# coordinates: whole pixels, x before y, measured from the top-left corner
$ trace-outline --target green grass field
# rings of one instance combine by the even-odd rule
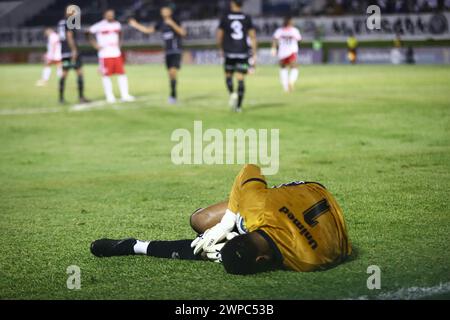
[[[310,66],[302,67],[296,92],[290,95],[281,93],[277,67],[261,67],[248,79],[245,111],[241,115],[229,112],[222,70],[219,66],[184,66],[180,77],[179,106],[166,106],[168,87],[163,66],[128,66],[131,93],[140,98],[138,102],[86,111],[74,112],[56,103],[56,78],[45,88],[35,88],[34,83],[40,75],[41,66],[28,66],[0,66],[0,240],[2,244],[0,259],[0,299],[232,299],[298,299],[375,297],[404,288],[417,287],[432,287],[450,282],[450,89],[450,68],[442,66]],[[280,271],[244,277],[227,275],[220,264],[138,257],[99,259],[90,254],[89,245],[92,240],[102,237],[122,238],[132,236],[143,239],[171,239],[194,238],[187,219],[194,209],[226,198],[239,165],[174,165],[171,161],[171,133],[178,128],[193,129],[193,120],[203,120],[203,128],[280,128],[280,169],[277,175],[268,177],[270,185],[297,180],[320,181],[335,194],[343,209],[351,238],[357,253],[351,261],[328,271],[309,273]],[[86,66],[87,97],[94,99],[104,99],[96,66]],[[366,285],[368,265],[378,265],[381,269],[381,290],[368,290]],[[66,269],[70,264],[81,267],[81,290],[68,290]],[[72,74],[67,87],[67,100],[76,102],[75,78]],[[435,297],[450,298],[450,293],[440,291]]]

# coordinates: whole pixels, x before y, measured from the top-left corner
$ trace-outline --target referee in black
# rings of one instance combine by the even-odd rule
[[[177,20],[173,18],[173,10],[168,4],[160,8],[161,21],[153,26],[145,26],[141,24],[134,19],[133,18],[129,19],[129,25],[138,30],[146,34],[150,34],[159,31],[161,34],[164,42],[165,54],[165,60],[170,82],[170,96],[168,102],[170,104],[177,104],[177,73],[181,66],[182,48],[182,38],[186,36],[186,31]]]

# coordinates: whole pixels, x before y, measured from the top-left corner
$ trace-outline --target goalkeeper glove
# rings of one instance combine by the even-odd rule
[[[209,229],[202,235],[198,237],[191,243],[191,247],[194,248],[194,253],[195,255],[199,253],[203,250],[214,245],[224,239],[225,239],[227,234],[234,228],[237,216],[231,211],[227,209],[221,221],[213,227]]]
[[[226,242],[223,242],[209,247],[203,251],[204,257],[208,260],[213,261],[211,262],[221,263],[222,261],[221,254],[220,250],[221,251],[224,246]],[[226,236],[226,240],[228,241],[232,239],[238,235],[238,233],[234,232],[229,232]]]

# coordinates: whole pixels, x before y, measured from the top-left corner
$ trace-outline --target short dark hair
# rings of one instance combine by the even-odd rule
[[[236,237],[227,242],[221,251],[222,263],[226,271],[227,272],[233,274],[239,274],[243,275],[256,273],[264,270],[260,270],[260,267],[256,260],[258,255],[258,249],[256,245],[251,238],[251,234],[244,234]]]
[[[242,7],[243,6],[244,0],[231,0],[231,2],[232,2],[239,7]]]
[[[291,21],[293,18],[291,14],[287,14],[289,15],[284,16],[283,21],[283,26],[287,26],[290,20]]]
[[[165,1],[161,4],[160,8],[168,8],[172,10],[174,10],[175,6],[175,4],[171,1]]]

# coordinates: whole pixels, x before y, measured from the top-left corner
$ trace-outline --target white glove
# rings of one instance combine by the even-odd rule
[[[203,251],[204,254],[207,259],[213,262],[220,263],[222,262],[221,254],[220,252],[224,246],[226,242],[223,242],[209,247]],[[238,235],[238,233],[234,232],[228,232],[226,236],[226,240],[228,241],[232,239]]]
[[[227,209],[221,221],[213,227],[209,229],[203,234],[198,237],[191,243],[191,247],[194,248],[194,253],[195,255],[206,249],[206,248],[214,245],[222,240],[226,238],[227,233],[228,233],[234,228],[236,221],[237,215],[231,211]]]
[[[226,234],[230,231],[225,228],[219,223],[211,228],[205,231],[205,233],[196,238],[191,244],[191,247],[194,248],[194,253],[195,255],[206,249],[206,248],[214,246],[217,243],[226,238]]]

